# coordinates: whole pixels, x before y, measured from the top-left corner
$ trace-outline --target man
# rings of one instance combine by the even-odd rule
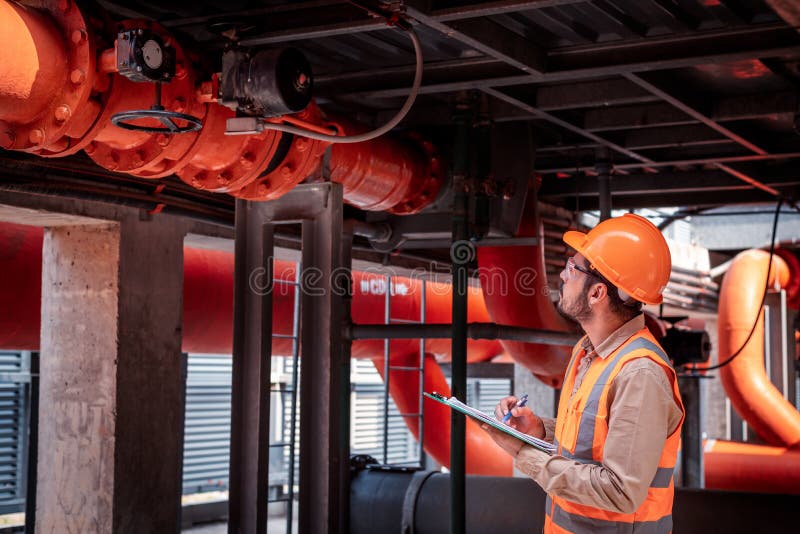
[[[646,328],[641,304],[659,304],[662,300],[661,293],[668,280],[671,264],[669,249],[659,230],[643,217],[629,214],[602,222],[586,234],[569,230],[562,239],[577,252],[561,273],[559,310],[579,323],[586,334],[574,348],[561,390],[557,420],[537,416],[529,407],[517,408],[515,396],[501,400],[494,413],[499,420],[511,409],[511,427],[557,444],[557,453],[551,456],[484,424],[483,428],[515,459],[516,467],[539,484],[547,492],[545,532],[639,532],[668,533],[672,530],[673,472],[677,456],[684,411],[674,371],[665,353]]]

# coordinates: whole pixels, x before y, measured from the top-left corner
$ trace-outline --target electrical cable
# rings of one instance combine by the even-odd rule
[[[411,90],[403,106],[395,116],[384,125],[374,130],[357,135],[347,136],[326,135],[310,131],[305,129],[287,125],[264,122],[258,128],[265,130],[273,130],[331,143],[357,143],[367,141],[378,137],[388,132],[398,124],[404,118],[411,108],[418,94],[421,85],[423,69],[423,58],[421,45],[418,38],[413,29],[409,28],[407,31],[414,45],[416,64],[414,79]]]
[[[710,371],[719,369],[728,365],[736,358],[740,355],[749,342],[753,335],[757,326],[760,322],[761,312],[770,286],[769,279],[771,273],[772,261],[774,254],[777,226],[781,208],[784,201],[781,197],[778,202],[773,220],[772,233],[768,266],[764,290],[759,308],[748,336],[737,351],[725,361],[716,365],[708,367],[696,367],[695,370],[700,371]]]

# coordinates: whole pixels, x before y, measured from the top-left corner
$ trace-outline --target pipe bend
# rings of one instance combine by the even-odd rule
[[[720,363],[727,361],[741,348],[740,354],[728,365],[720,369],[722,384],[737,412],[764,440],[773,445],[787,447],[800,447],[800,413],[781,394],[770,381],[763,362],[764,346],[764,329],[761,306],[763,291],[766,286],[769,254],[761,250],[748,250],[737,255],[726,274],[720,291],[718,329]],[[775,288],[785,288],[799,273],[791,272],[785,261],[777,255],[773,257],[768,286]],[[756,324],[750,339],[745,343],[754,323]]]

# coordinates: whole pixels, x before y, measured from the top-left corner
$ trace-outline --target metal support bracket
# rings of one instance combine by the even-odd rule
[[[274,227],[280,224],[300,223],[302,227],[302,270],[300,278],[301,304],[301,338],[299,528],[300,533],[347,532],[349,483],[349,409],[349,343],[341,337],[346,316],[348,291],[342,290],[341,273],[349,273],[349,244],[343,241],[342,185],[333,183],[301,184],[278,200],[260,203],[238,200],[236,207],[236,235],[233,382],[229,515],[229,533],[266,531],[267,507],[270,356],[272,332],[272,272]]]

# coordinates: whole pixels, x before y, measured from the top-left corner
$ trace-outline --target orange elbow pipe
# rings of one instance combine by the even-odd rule
[[[478,249],[479,275],[490,317],[495,323],[531,328],[566,332],[574,330],[575,326],[559,314],[552,300],[548,286],[545,266],[544,247],[540,246],[508,247],[482,247]],[[543,345],[503,340],[502,345],[516,363],[521,364],[546,384],[557,388],[562,382],[570,354],[569,347],[549,345]],[[516,235],[520,237],[540,237],[540,244],[543,238],[541,227],[536,221],[534,214],[535,195],[530,195],[524,212],[522,225]]]
[[[767,376],[763,360],[764,348],[764,326],[760,306],[767,275],[769,254],[761,250],[748,250],[736,256],[724,278],[720,292],[718,318],[719,362],[725,362],[741,349],[740,353],[731,363],[719,370],[723,386],[737,412],[764,440],[773,445],[788,447],[800,446],[800,412],[781,395]],[[792,277],[800,274],[790,272],[785,261],[777,255],[773,257],[770,271],[769,286],[775,288],[786,288]],[[755,322],[756,326],[749,341],[744,344]]]

